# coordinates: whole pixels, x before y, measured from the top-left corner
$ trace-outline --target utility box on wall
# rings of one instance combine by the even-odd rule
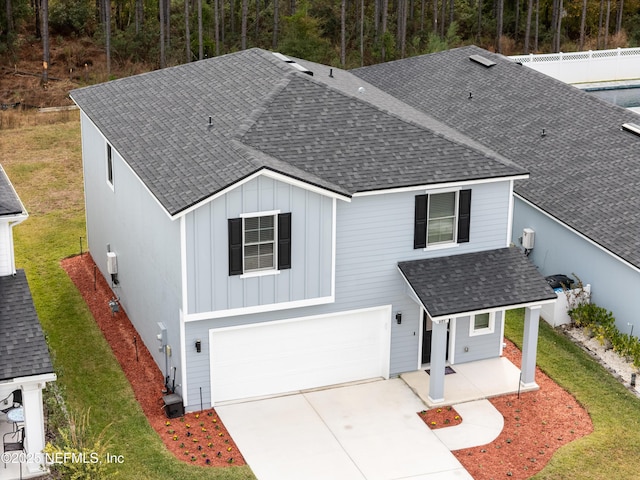
[[[533,229],[529,228],[524,228],[523,232],[522,241],[522,245],[524,249],[530,250],[534,248],[535,232]]]
[[[118,273],[117,262],[117,257],[115,252],[113,252],[109,251],[108,253],[107,251],[107,270],[109,274],[114,275]]]

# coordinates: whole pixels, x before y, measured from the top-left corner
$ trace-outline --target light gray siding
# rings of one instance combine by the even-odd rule
[[[168,341],[174,351],[169,363],[177,367],[176,383],[181,383],[179,364],[180,353],[179,320],[181,286],[179,223],[169,218],[120,157],[116,151],[112,149],[113,169],[113,189],[107,184],[106,161],[106,141],[90,120],[83,113],[81,119],[88,243],[90,252],[102,274],[110,281],[106,263],[107,246],[117,254],[118,276],[119,284],[114,287],[114,292],[163,373],[165,368],[164,356],[157,349],[157,322],[164,322],[168,330]]]
[[[455,323],[455,343],[453,346],[455,364],[465,363],[483,359],[495,357],[500,350],[503,330],[502,324],[504,316],[502,310],[495,313],[494,333],[470,336],[470,316],[460,317],[456,318]]]
[[[323,314],[392,304],[391,361],[390,370],[391,376],[418,368],[419,343],[422,314],[419,305],[410,297],[408,289],[397,268],[397,263],[401,261],[464,253],[505,247],[507,243],[510,186],[509,181],[472,185],[471,230],[469,242],[451,248],[434,250],[413,249],[413,238],[415,195],[425,191],[406,192],[354,197],[351,202],[337,201],[336,291],[334,303],[315,306],[190,322],[186,326],[186,342],[188,346],[199,338],[204,343],[201,355],[187,347],[187,362],[189,366],[189,397],[191,405],[200,396],[200,387],[206,403],[210,397],[208,360],[210,351],[207,342],[209,329],[228,326]],[[396,312],[402,312],[402,324],[398,325],[394,319]],[[293,237],[293,249],[297,248],[298,239]],[[489,356],[497,356],[497,348]],[[473,353],[482,350],[474,347]],[[237,209],[230,214],[238,214]]]
[[[186,216],[188,314],[210,312],[313,299],[331,296],[332,258],[333,199],[263,176],[259,176],[236,188],[227,194],[204,205]],[[269,211],[292,212],[292,269],[282,269],[278,274],[243,278],[239,275],[230,276],[228,264],[229,253],[227,220],[244,214]]]
[[[623,333],[629,333],[631,328],[630,324],[634,326],[634,332],[640,332],[640,297],[638,293],[640,286],[640,272],[572,231],[516,196],[514,207],[513,244],[521,246],[519,239],[524,228],[532,228],[535,232],[535,245],[529,257],[544,276],[556,274],[577,275],[584,283],[592,285],[592,301],[614,313],[618,329]]]

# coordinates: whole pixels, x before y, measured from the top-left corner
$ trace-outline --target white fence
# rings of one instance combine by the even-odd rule
[[[580,52],[510,56],[513,60],[566,83],[572,84],[590,82],[600,82],[624,80],[640,79],[640,48],[617,49]]]

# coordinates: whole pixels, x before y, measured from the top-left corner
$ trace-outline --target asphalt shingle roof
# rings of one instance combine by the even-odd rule
[[[19,269],[14,276],[0,276],[0,360],[0,381],[26,376],[53,373],[53,369],[48,349],[38,318],[24,271]]]
[[[332,79],[326,74],[329,67],[309,63],[319,75],[309,76],[264,50],[253,49],[118,80],[73,91],[71,96],[170,214],[174,215],[263,168],[268,168],[343,195],[369,190],[465,180],[526,175],[526,170],[420,111],[403,103],[345,71],[336,69]]]
[[[557,296],[536,268],[518,248],[504,248],[495,250],[403,262],[398,263],[399,269],[422,303],[433,318],[495,308],[514,306],[557,298]]]
[[[640,266],[640,138],[621,129],[622,123],[640,123],[640,117],[631,111],[609,104],[583,91],[516,63],[505,57],[472,46],[351,70],[354,74],[417,109],[443,122],[530,171],[530,179],[515,183],[515,192],[559,220],[635,266]],[[497,63],[489,69],[469,60],[473,54],[481,55]]]
[[[6,216],[11,215],[24,214],[24,208],[18,196],[8,178],[1,165],[0,166],[0,216]]]

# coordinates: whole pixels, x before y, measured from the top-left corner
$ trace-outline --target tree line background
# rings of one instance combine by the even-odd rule
[[[327,64],[349,68],[431,52],[471,43],[508,55],[523,53],[543,53],[634,46],[640,44],[640,0],[2,0],[6,4],[0,11],[0,55],[13,55],[19,38],[26,36],[42,43],[45,81],[50,38],[87,38],[104,48],[107,55],[107,70],[111,70],[111,62],[141,62],[155,68],[198,60],[256,46]]]

